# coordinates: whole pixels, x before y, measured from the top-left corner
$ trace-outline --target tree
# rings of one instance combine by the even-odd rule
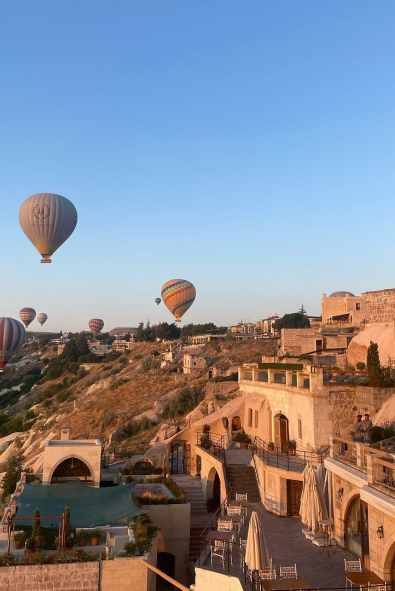
[[[2,482],[2,491],[1,500],[4,504],[6,502],[8,497],[15,492],[16,486],[21,476],[22,469],[21,458],[14,456],[7,460],[5,466],[5,473]]]
[[[35,539],[36,538],[41,535],[40,522],[40,513],[38,508],[36,508],[34,512],[34,520],[31,535],[31,537]]]
[[[305,316],[306,316],[306,311],[303,304],[302,305],[299,311],[299,314],[301,314]]]
[[[274,330],[280,330],[283,328],[310,328],[310,323],[306,315],[300,312],[295,313],[286,314],[281,318],[277,320],[274,324]]]
[[[228,330],[225,335],[225,341],[230,341],[234,340],[234,338],[233,333],[229,330]]]
[[[382,371],[379,357],[378,344],[371,341],[367,353],[367,370],[369,381],[369,386],[375,387],[379,387],[382,382]]]

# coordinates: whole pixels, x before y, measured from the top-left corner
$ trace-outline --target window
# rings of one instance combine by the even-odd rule
[[[301,439],[302,439],[302,423],[301,419],[298,419],[298,438]]]
[[[254,427],[257,428],[258,428],[258,412],[259,411],[255,410],[254,415]]]
[[[360,310],[360,303],[356,303],[356,310]]]
[[[252,409],[248,409],[248,426],[251,427],[252,427],[253,414],[253,410]]]

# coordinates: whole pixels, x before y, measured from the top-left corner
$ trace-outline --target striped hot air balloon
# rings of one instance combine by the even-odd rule
[[[28,327],[31,322],[35,319],[36,315],[36,311],[32,308],[29,307],[25,307],[20,310],[19,315],[26,328]]]
[[[47,314],[43,313],[39,313],[38,315],[37,313],[37,319],[41,326],[45,323],[48,317]]]
[[[4,368],[11,358],[17,351],[23,343],[25,339],[25,330],[22,324],[18,321],[14,319],[6,317],[0,317],[0,372],[4,372]]]
[[[97,334],[100,333],[104,325],[104,323],[102,319],[91,319],[88,325],[93,334]]]
[[[60,195],[48,193],[42,193],[33,195],[25,200],[20,208],[19,219],[22,229],[28,238],[36,248],[42,257],[41,263],[51,263],[51,256],[69,237],[73,232],[77,223],[77,212],[72,202]]]
[[[162,299],[165,305],[174,316],[176,321],[180,322],[181,318],[194,302],[196,295],[196,290],[193,284],[187,280],[179,279],[174,279],[165,283],[162,288],[161,293]]]

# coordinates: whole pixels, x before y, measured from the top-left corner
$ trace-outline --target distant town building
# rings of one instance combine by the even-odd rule
[[[324,326],[328,324],[348,325],[351,326],[359,327],[365,318],[365,293],[360,296],[356,296],[350,292],[342,291],[337,291],[328,296],[324,293],[321,301],[322,307],[322,323]]]
[[[195,372],[206,368],[211,364],[212,358],[206,356],[200,351],[189,351],[188,353],[184,353],[183,358],[183,374],[191,374]]]

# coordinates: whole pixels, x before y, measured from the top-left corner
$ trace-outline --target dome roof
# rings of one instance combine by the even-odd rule
[[[328,297],[337,297],[342,298],[348,296],[356,297],[355,296],[353,293],[344,291],[337,291],[333,293]]]

